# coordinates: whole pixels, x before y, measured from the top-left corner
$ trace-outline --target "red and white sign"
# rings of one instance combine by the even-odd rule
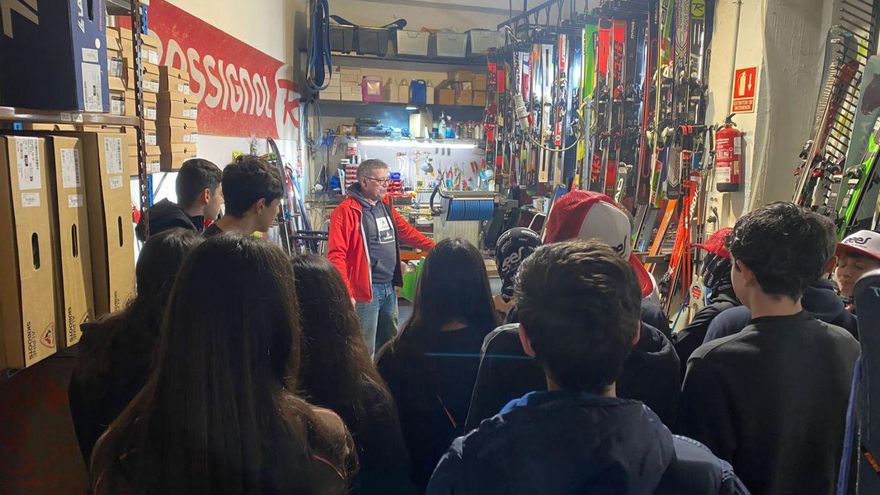
[[[757,67],[750,67],[735,70],[731,110],[732,113],[751,113],[755,111],[755,96],[757,85]]]
[[[191,99],[198,104],[199,133],[222,136],[291,138],[298,127],[300,115],[298,88],[293,81],[293,68],[239,40],[164,0],[152,0],[149,10],[149,24],[151,32],[161,40],[160,55],[161,64],[178,68],[190,74]]]

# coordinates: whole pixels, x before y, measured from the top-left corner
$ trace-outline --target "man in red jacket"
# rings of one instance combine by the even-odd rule
[[[402,285],[399,241],[427,250],[434,246],[434,242],[423,235],[413,227],[392,207],[383,202],[389,182],[389,166],[380,160],[365,160],[359,167],[357,173],[358,182],[348,189],[349,196],[333,211],[330,221],[328,257],[342,275],[359,316],[367,344],[372,354],[396,335],[398,319],[397,299],[394,287]]]

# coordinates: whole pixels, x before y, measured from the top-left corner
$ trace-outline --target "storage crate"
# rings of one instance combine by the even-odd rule
[[[439,32],[431,35],[431,54],[440,57],[449,57],[462,58],[466,56],[467,48],[468,35],[464,33],[446,32]]]
[[[375,55],[383,57],[387,54],[389,39],[389,28],[357,27],[357,36],[356,49],[357,53]]]
[[[427,56],[430,34],[426,32],[403,30],[396,30],[396,54],[402,55]]]
[[[330,23],[330,42],[331,50],[344,53],[348,53],[355,50],[355,26]]]
[[[476,29],[473,29],[468,32],[468,55],[484,55],[492,48],[497,48],[503,45],[503,41],[501,37],[501,33],[497,31]]]

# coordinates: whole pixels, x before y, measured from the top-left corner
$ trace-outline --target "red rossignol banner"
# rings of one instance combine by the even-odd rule
[[[161,64],[183,70],[190,74],[191,100],[198,103],[198,123],[200,133],[221,136],[265,137],[280,138],[291,137],[299,126],[299,93],[293,78],[293,67],[256,49],[164,0],[153,0],[148,11],[149,30],[161,40],[160,55]]]

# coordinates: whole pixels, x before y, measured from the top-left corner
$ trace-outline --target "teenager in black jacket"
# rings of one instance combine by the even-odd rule
[[[548,244],[578,238],[599,240],[609,245],[623,259],[627,261],[639,281],[642,297],[640,304],[641,327],[639,340],[626,360],[618,387],[621,397],[641,400],[654,410],[667,425],[674,424],[680,390],[680,362],[670,341],[668,322],[660,309],[652,301],[653,283],[639,260],[632,255],[629,239],[631,229],[629,217],[607,195],[584,191],[573,191],[560,198],[548,219],[544,242]],[[538,365],[526,355],[519,341],[516,325],[506,325],[488,336],[482,348],[483,355],[466,426],[469,431],[483,420],[497,414],[503,405],[529,391],[544,389],[542,373]],[[508,316],[508,322],[519,323],[518,312],[515,307]]]
[[[480,348],[484,338],[497,324],[489,282],[482,256],[476,248],[465,240],[445,239],[434,247],[425,260],[415,297],[412,316],[398,336],[382,348],[377,357],[378,369],[388,385],[397,404],[404,434],[413,465],[413,477],[419,488],[424,489],[435,466],[453,438],[462,434],[479,362]]]
[[[293,264],[302,325],[302,358],[298,382],[304,398],[314,405],[327,408],[339,414],[348,427],[354,439],[359,459],[356,492],[362,495],[395,493],[400,494],[413,493],[415,488],[410,479],[410,465],[408,453],[403,437],[396,407],[389,391],[372,361],[362,334],[358,316],[350,302],[346,287],[339,273],[326,257],[315,255],[294,256]]]
[[[534,357],[544,371],[547,391],[532,391],[510,402],[497,416],[483,422],[478,429],[454,441],[434,472],[427,490],[428,495],[539,494],[570,495],[596,495],[603,494],[748,495],[730,467],[697,442],[672,435],[651,410],[640,402],[616,397],[615,384],[626,356],[638,336],[640,295],[635,275],[624,260],[604,244],[594,241],[572,241],[543,246],[524,263],[518,285],[521,320],[519,335],[527,354]]]
[[[178,228],[165,231],[151,237],[141,251],[136,268],[138,294],[123,311],[108,316],[100,321],[83,324],[83,336],[77,347],[79,353],[68,391],[71,412],[80,447],[86,464],[90,461],[92,449],[99,437],[142,388],[152,370],[154,349],[157,345],[161,323],[165,312],[165,308],[176,274],[189,251],[202,242],[202,237],[194,232]]]
[[[212,222],[216,220],[224,203],[221,183],[222,171],[213,163],[203,159],[194,158],[184,162],[177,174],[176,185],[177,202],[164,199],[151,206],[149,212],[150,234],[154,235],[171,228],[181,228],[198,233],[203,232],[206,220]],[[140,219],[136,228],[137,238],[143,242],[145,238],[144,222]]]
[[[751,312],[751,322],[738,333],[704,344],[691,355],[684,383],[678,420],[678,431],[706,444],[715,454],[731,463],[748,488],[756,495],[833,495],[841,456],[847,408],[854,365],[860,351],[858,342],[844,329],[817,320],[804,310],[800,296],[821,274],[837,243],[826,234],[823,217],[790,203],[774,203],[751,212],[738,220],[727,243],[733,260],[732,280],[737,296]]]

